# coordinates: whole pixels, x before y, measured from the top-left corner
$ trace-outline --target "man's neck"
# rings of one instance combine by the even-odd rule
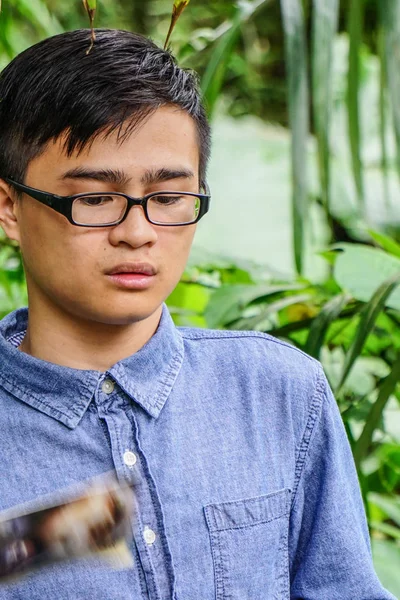
[[[161,318],[162,306],[145,319],[125,325],[111,325],[77,318],[53,307],[48,307],[45,312],[37,310],[35,306],[30,305],[28,327],[25,337],[20,346],[20,350],[36,358],[59,365],[76,369],[106,371],[114,364],[140,350],[154,334]]]

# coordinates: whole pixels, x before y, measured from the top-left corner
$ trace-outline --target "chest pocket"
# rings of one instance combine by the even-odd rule
[[[263,496],[216,504],[207,505],[204,510],[210,536],[214,567],[216,593],[215,600],[282,600],[288,597],[288,528],[290,504],[290,489],[283,490]]]

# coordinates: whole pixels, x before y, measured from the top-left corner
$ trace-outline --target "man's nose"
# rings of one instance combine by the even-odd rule
[[[139,206],[133,206],[130,210],[127,216],[123,222],[111,228],[109,238],[111,243],[114,245],[125,243],[133,247],[139,247],[150,243],[152,244],[156,242],[158,238],[156,226],[151,224],[146,218],[143,207]]]

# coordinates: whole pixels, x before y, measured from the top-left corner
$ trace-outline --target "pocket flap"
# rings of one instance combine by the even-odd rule
[[[220,531],[230,529],[234,529],[267,522],[278,518],[288,514],[290,493],[290,489],[284,489],[276,492],[261,496],[234,501],[208,505],[204,507],[205,514],[209,530],[212,531]]]

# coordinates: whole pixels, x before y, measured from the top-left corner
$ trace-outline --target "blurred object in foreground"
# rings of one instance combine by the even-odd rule
[[[132,488],[126,486],[122,487],[116,480],[108,476],[89,483],[86,489],[72,498],[66,491],[64,502],[42,505],[39,510],[29,510],[25,505],[0,513],[0,582],[19,577],[27,572],[55,562],[93,555],[101,555],[116,568],[131,566],[133,559],[127,544],[132,538],[132,527],[131,520],[134,510],[134,496]]]

